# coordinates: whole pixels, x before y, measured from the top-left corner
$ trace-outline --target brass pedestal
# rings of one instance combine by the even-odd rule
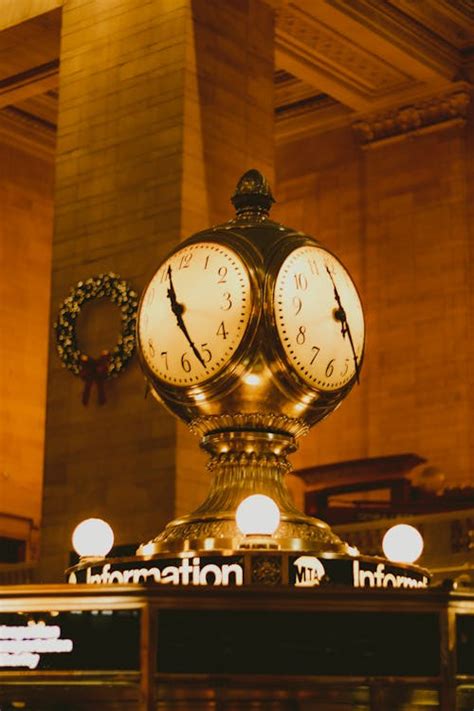
[[[337,537],[326,523],[301,513],[292,502],[284,482],[284,476],[291,468],[286,455],[296,449],[295,437],[287,432],[255,431],[223,431],[205,434],[200,445],[212,455],[208,466],[213,475],[211,489],[206,499],[194,512],[174,520],[152,541],[140,547],[136,554],[179,553],[189,551],[235,551],[242,545],[244,538],[235,524],[235,513],[238,506],[246,497],[257,493],[266,495],[273,499],[280,510],[281,520],[272,540],[281,550],[310,551],[317,556],[325,553],[344,554],[348,553],[348,546]]]

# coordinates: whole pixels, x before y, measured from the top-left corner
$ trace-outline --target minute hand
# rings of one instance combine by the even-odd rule
[[[326,269],[332,284],[334,292],[334,296],[339,309],[335,312],[335,318],[341,322],[341,331],[343,338],[347,334],[352,352],[355,368],[357,384],[360,384],[360,369],[349,324],[347,320],[347,316],[342,304],[334,279],[330,270],[326,264]]]
[[[169,265],[167,272],[170,286],[167,291],[167,296],[170,301],[171,309],[176,318],[177,324],[187,340],[192,350],[196,357],[205,369],[206,366],[200,354],[190,336],[185,325],[182,315],[184,308],[182,304],[178,303],[172,279],[171,266]]]

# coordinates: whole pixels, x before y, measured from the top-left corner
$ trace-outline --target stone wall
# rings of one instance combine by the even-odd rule
[[[9,517],[24,517],[32,520],[34,527],[40,524],[46,394],[47,340],[49,317],[51,246],[53,219],[53,183],[54,171],[52,163],[25,153],[0,141],[0,270],[2,275],[0,285],[0,536],[16,536],[15,531],[28,535],[23,525]],[[2,518],[2,514],[8,514],[9,518]]]

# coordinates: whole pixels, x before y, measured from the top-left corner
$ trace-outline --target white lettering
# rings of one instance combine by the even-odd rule
[[[121,570],[111,570],[111,563],[105,564],[100,572],[93,574],[91,568],[86,568],[86,580],[87,584],[136,583],[152,581],[159,583],[177,585],[191,585],[196,586],[205,585],[216,586],[243,585],[243,566],[239,563],[208,563],[201,568],[201,562],[200,557],[194,558],[183,558],[179,565],[167,565],[162,571],[158,567],[148,568],[136,568]],[[68,581],[73,584],[77,583],[77,574],[71,573]],[[325,574],[322,564],[318,561],[321,576]]]
[[[321,580],[325,574],[324,566],[318,558],[313,556],[301,556],[293,562],[297,569],[295,576],[295,587],[313,587],[319,585]]]
[[[181,565],[181,581],[183,585],[189,585],[190,579],[190,573],[192,573],[193,568],[190,566],[188,558],[184,558]]]
[[[153,577],[154,581],[156,582],[160,582],[161,577],[161,573],[159,569],[157,568],[150,568],[148,572],[148,577]]]
[[[233,564],[224,564],[222,568],[222,585],[227,587],[230,583],[230,577],[233,573],[234,577],[234,584],[237,586],[241,586],[243,583],[243,570],[241,565],[235,563]]]
[[[18,654],[0,654],[0,668],[27,667],[30,669],[36,669],[40,659],[40,654],[34,654],[20,653]]]
[[[74,647],[71,639],[60,639],[61,630],[59,626],[40,623],[25,626],[10,626],[4,625],[0,626],[0,667],[26,667],[34,670],[38,665],[41,653],[70,653]]]
[[[428,584],[428,578],[424,575],[421,581],[412,577],[394,574],[389,572],[385,572],[385,563],[378,563],[375,571],[366,570],[361,568],[358,560],[353,560],[353,583],[354,587],[370,587],[385,588],[389,587],[400,588],[425,588]]]
[[[175,566],[167,566],[162,572],[161,578],[161,582],[166,584],[170,583],[174,585],[179,584],[179,568]]]
[[[147,581],[149,572],[147,568],[140,568],[142,569],[137,569],[133,571],[133,583],[137,584],[143,580],[145,582]]]
[[[222,583],[222,574],[221,570],[218,565],[212,564],[208,564],[203,567],[200,573],[199,581],[201,585],[205,585],[210,584],[207,577],[209,573],[214,578],[211,578],[211,584],[219,587]]]
[[[389,573],[387,573],[384,578],[383,581],[383,587],[387,587],[390,585],[394,587],[396,587],[397,580],[393,574]]]

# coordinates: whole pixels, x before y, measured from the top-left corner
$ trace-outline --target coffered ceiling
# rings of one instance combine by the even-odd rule
[[[300,135],[351,123],[367,136],[371,135],[370,116],[385,117],[385,134],[395,126],[411,122],[416,129],[428,121],[460,119],[466,114],[474,71],[474,2],[468,0],[263,0],[274,9],[276,21],[275,46],[275,104],[277,136],[281,140],[289,140]],[[26,142],[40,143],[41,150],[53,151],[58,100],[59,51],[61,11],[57,9],[0,32],[0,132],[16,131]],[[433,107],[433,97],[439,97],[445,108]],[[408,117],[407,107],[414,107],[415,115]]]

